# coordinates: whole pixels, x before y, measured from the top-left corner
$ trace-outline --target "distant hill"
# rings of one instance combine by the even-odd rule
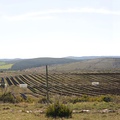
[[[83,60],[87,60],[99,58],[120,58],[120,56],[85,56],[81,57],[71,56],[67,56],[69,57],[64,57],[70,59]]]
[[[52,58],[46,57],[42,58],[26,59],[4,59],[0,60],[0,71],[1,69],[18,70],[26,70],[24,69],[31,70],[38,70],[42,71],[42,66],[49,65],[49,71],[54,72],[99,72],[103,71],[110,72],[120,72],[120,57],[118,56],[91,56],[79,57],[69,56],[71,57],[61,58]]]
[[[49,66],[49,72],[70,72],[74,73],[75,71],[75,73],[78,72],[78,73],[85,72],[120,72],[120,58],[97,58],[95,59],[85,60],[73,62],[71,63],[62,64]],[[31,70],[35,71],[33,70],[37,71],[41,71],[41,72],[45,70],[41,67],[32,69]]]
[[[49,58],[45,57],[47,58],[41,58],[27,59],[22,60],[18,61],[14,64],[13,65],[11,68],[11,70],[21,70],[31,68],[43,66],[48,65],[59,64],[63,64],[67,63],[76,62],[77,60],[70,59],[64,58]]]

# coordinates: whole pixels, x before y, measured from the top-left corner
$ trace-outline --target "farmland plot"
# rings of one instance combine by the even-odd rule
[[[89,95],[93,95],[91,96],[98,95],[102,95],[109,94],[120,95],[120,74],[82,74],[73,74],[67,73],[69,74],[49,74],[48,77],[49,94],[52,95],[56,95],[56,94],[68,96],[74,96]],[[46,78],[45,74],[20,74],[20,75],[4,77],[1,77],[0,79],[7,83],[8,87],[11,86],[18,86],[19,88],[19,84],[26,84],[28,85],[27,89],[28,89],[35,94],[41,95],[44,96],[46,95],[46,88],[47,90],[46,83]],[[92,85],[92,82],[99,82],[99,85]]]

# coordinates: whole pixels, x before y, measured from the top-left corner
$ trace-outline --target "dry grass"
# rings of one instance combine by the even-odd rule
[[[35,104],[22,103],[18,104],[2,104],[1,102],[0,107],[0,120],[56,120],[52,118],[47,118],[45,115],[46,105],[38,104],[39,103]],[[112,119],[116,120],[120,120],[120,109],[116,109],[118,110],[116,112],[104,113],[99,112],[96,110],[91,110],[90,112],[86,113],[81,113],[83,112],[77,113],[73,113],[72,118],[66,119],[67,118],[57,119],[60,120],[114,120]],[[86,105],[88,104],[90,103],[86,103]],[[80,107],[79,105],[78,107]]]
[[[44,114],[36,114],[23,112],[15,111],[5,110],[7,111],[3,110],[5,111],[0,111],[0,119],[3,120],[54,120],[51,118],[46,118]],[[83,113],[79,113],[81,114],[74,114],[71,119],[70,117],[69,120],[113,120],[113,119],[116,120],[120,120],[119,117],[120,119],[120,114],[116,113],[103,114],[97,113],[98,114],[94,113],[96,114],[91,114],[85,113],[87,114]],[[67,120],[69,119],[63,119],[65,118],[61,119],[62,120]]]

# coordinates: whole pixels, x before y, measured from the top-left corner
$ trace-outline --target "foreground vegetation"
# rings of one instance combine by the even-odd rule
[[[45,120],[53,120],[54,118],[55,117],[60,120],[84,120],[119,120],[120,116],[120,96],[106,95],[108,96],[87,96],[85,95],[81,97],[77,97],[59,96],[50,96],[50,101],[49,105],[47,104],[46,99],[46,98],[41,96],[39,98],[31,96],[26,99],[26,100],[21,97],[21,100],[22,101],[16,102],[11,101],[11,97],[13,101],[15,99],[9,94],[11,93],[6,93],[7,99],[6,103],[1,99],[0,110],[0,116],[1,120]],[[65,117],[61,118],[61,116],[54,116],[55,114],[54,115],[55,111],[57,114],[61,113],[65,112],[65,114],[69,113],[70,116]],[[56,103],[60,107],[56,107],[55,109]],[[109,98],[107,102],[105,98]],[[59,105],[58,103],[55,102],[58,101],[59,101]],[[3,97],[3,94],[2,96],[0,98],[4,98]],[[69,107],[70,111],[68,109]],[[18,97],[19,98],[20,100],[20,97]],[[72,114],[71,112],[72,110]]]
[[[44,116],[44,114],[39,114],[37,115],[32,113],[28,114],[30,113],[21,112],[17,111],[19,112],[10,112],[7,110],[3,112],[0,112],[1,118],[1,120],[55,120],[51,118],[49,118],[49,119]],[[92,114],[94,113],[90,114],[92,113],[86,114],[83,113],[79,114],[74,114],[72,118],[69,118],[69,120],[113,120],[113,119],[115,120],[119,120],[120,116],[120,115],[119,115],[115,113],[104,114],[96,113]],[[67,118],[62,118],[64,119],[58,119],[61,120],[68,120]]]
[[[46,113],[47,105],[40,104],[36,103],[31,103],[31,104],[26,103],[22,102],[24,103],[12,104],[8,103],[0,104],[0,116],[1,120],[51,120],[55,119],[51,117],[49,118],[46,117]],[[119,120],[120,116],[120,110],[117,108],[114,109],[116,110],[109,109],[112,110],[108,112],[107,109],[108,111],[107,107],[109,107],[114,104],[113,103],[109,103],[106,107],[106,103],[102,102],[104,103],[86,102],[85,103],[69,104],[71,105],[69,106],[74,108],[72,116],[69,120],[114,120]],[[62,118],[62,120],[68,120],[68,118]],[[101,104],[103,108],[100,108]],[[91,108],[95,107],[94,108],[94,109]],[[58,119],[60,119],[59,117]],[[119,106],[120,108],[120,105]]]
[[[46,78],[45,74],[27,73],[29,74],[23,73],[18,73],[10,72],[10,74],[1,73],[0,79],[1,83],[7,84],[7,87],[3,86],[0,87],[0,116],[1,120],[51,120],[55,119],[68,120],[66,119],[73,120],[119,120],[120,116],[120,87],[119,89],[120,83],[120,74],[102,74],[94,74],[96,73],[88,74],[90,73],[84,74],[69,74],[71,73],[65,74],[49,74],[48,78],[49,82],[49,105],[47,104],[46,93]],[[28,87],[26,88],[21,88],[20,89],[19,84],[25,84],[23,83],[27,83]],[[91,83],[93,82],[96,81],[100,83],[99,85],[92,85]],[[56,101],[59,101],[59,104],[56,103]],[[63,116],[66,115],[68,116]]]

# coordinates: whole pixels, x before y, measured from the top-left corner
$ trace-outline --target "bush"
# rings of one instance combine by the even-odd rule
[[[89,96],[87,95],[82,95],[80,99],[82,101],[80,102],[85,102],[89,101]]]
[[[17,96],[16,99],[16,103],[23,102],[24,100],[21,96]]]
[[[35,100],[29,97],[26,98],[28,99],[24,100],[29,103],[33,103],[34,101]]]
[[[48,103],[48,101],[46,97],[43,97],[39,99],[38,102],[39,103],[44,104]],[[51,99],[50,101],[49,99],[49,103],[52,103]]]
[[[63,104],[61,104],[57,101],[55,104],[49,105],[47,109],[46,114],[47,117],[51,117],[55,118],[60,117],[60,118],[65,117],[67,118],[72,117],[72,110],[69,109],[71,108],[69,108]]]
[[[103,99],[104,102],[111,102],[112,100],[113,99],[109,96],[104,96]]]
[[[69,102],[74,104],[80,102],[88,102],[90,97],[86,95],[83,95],[80,97],[71,98]]]
[[[79,102],[82,102],[81,98],[75,97],[76,98],[72,98],[68,101],[71,103],[75,104]]]
[[[0,98],[0,100],[4,102],[4,103],[8,102],[11,103],[15,103],[15,99],[11,93],[10,92],[3,94]]]

